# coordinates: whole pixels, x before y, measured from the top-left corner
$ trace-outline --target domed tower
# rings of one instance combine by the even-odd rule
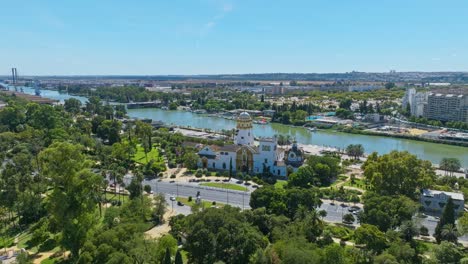
[[[254,138],[252,128],[252,119],[248,113],[246,112],[242,112],[239,116],[237,120],[237,128],[234,143],[238,145],[244,145],[253,146],[254,144]]]

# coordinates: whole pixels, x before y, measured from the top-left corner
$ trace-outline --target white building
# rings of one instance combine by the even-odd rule
[[[290,147],[285,148],[278,146],[276,137],[270,138],[260,138],[255,143],[252,127],[252,119],[247,112],[243,112],[238,116],[236,133],[233,145],[218,146],[212,145],[205,145],[197,154],[200,156],[199,167],[208,169],[221,170],[229,170],[232,168],[232,172],[238,172],[247,173],[253,175],[268,172],[275,176],[287,177],[288,172],[296,171],[303,163],[304,159],[303,151],[295,143]]]
[[[451,198],[454,204],[454,208],[457,215],[464,210],[464,197],[462,193],[447,192],[435,190],[423,189],[420,199],[421,204],[424,208],[426,212],[430,212],[441,213],[443,210],[449,198]]]
[[[420,117],[424,115],[424,109],[427,104],[428,100],[428,93],[426,92],[417,92],[415,88],[408,88],[402,101],[402,107],[405,109],[409,103],[410,107],[410,112],[412,116]]]

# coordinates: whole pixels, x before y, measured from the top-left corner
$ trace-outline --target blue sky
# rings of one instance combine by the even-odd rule
[[[61,1],[57,0],[0,0],[0,75],[8,74],[12,66],[18,67],[18,74],[42,75],[119,74],[189,74],[299,72],[387,71],[393,69],[401,71],[468,71],[468,1],[464,0],[306,0],[302,1],[226,0],[140,0],[136,1],[100,0]]]

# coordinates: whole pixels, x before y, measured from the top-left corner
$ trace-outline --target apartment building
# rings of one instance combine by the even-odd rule
[[[429,93],[427,99],[427,103],[424,109],[424,117],[435,120],[446,121],[453,121],[468,122],[468,96],[463,94],[451,94],[433,93]]]

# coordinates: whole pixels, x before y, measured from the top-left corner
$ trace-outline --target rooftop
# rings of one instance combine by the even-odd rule
[[[439,195],[443,193],[448,196],[455,200],[464,200],[464,195],[461,193],[450,192],[442,191],[437,190],[423,189],[422,193],[424,196],[433,197],[436,195]]]

